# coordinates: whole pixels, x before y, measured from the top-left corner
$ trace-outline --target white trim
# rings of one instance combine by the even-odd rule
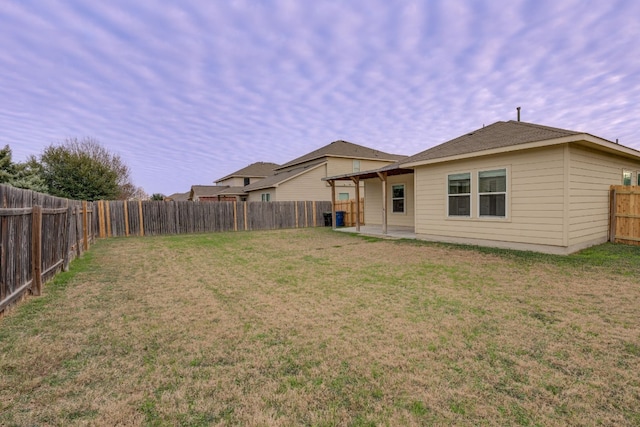
[[[504,147],[478,151],[440,158],[421,161],[420,160],[402,164],[402,168],[412,168],[432,164],[478,157],[524,150],[535,148],[546,147],[568,143],[577,143],[589,146],[596,146],[601,150],[621,155],[625,155],[636,159],[640,158],[640,151],[614,143],[610,141],[588,134],[584,134],[573,135],[565,137],[508,146]]]
[[[406,215],[407,213],[407,198],[406,191],[407,187],[406,183],[402,182],[404,183],[396,183],[390,184],[391,186],[391,199],[390,197],[391,205],[391,212],[392,214],[401,215]],[[402,196],[403,204],[403,211],[399,212],[394,211],[394,203],[393,205],[394,199],[400,200],[399,199],[401,198],[394,198],[393,195],[393,187],[395,187],[396,186],[402,186],[403,188],[403,198]]]
[[[509,180],[509,170],[505,167],[499,167],[497,168],[485,169],[481,170],[479,169],[475,171],[477,178],[476,196],[477,204],[477,218],[483,220],[487,219],[496,220],[503,220],[508,219],[509,215],[508,202],[510,198],[508,192],[509,188],[508,184]],[[480,173],[483,172],[499,171],[500,170],[504,170],[505,174],[505,192],[495,192],[481,193],[479,188],[480,184]],[[494,215],[482,215],[480,211],[481,207],[480,199],[482,195],[495,195],[504,194],[505,198],[504,203],[504,208],[505,212],[504,216]]]
[[[450,219],[471,219],[474,217],[473,212],[472,196],[474,183],[473,174],[471,170],[464,170],[466,171],[452,172],[447,172],[445,175],[445,195],[446,199],[445,210],[445,218]],[[469,193],[456,194],[452,195],[449,194],[449,176],[458,174],[469,174]],[[449,215],[450,210],[449,203],[451,196],[456,197],[469,197],[469,215]]]

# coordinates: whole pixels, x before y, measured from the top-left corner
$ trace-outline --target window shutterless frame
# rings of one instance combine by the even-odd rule
[[[391,189],[392,197],[392,213],[405,213],[405,204],[406,206],[405,199],[406,195],[405,190],[405,184],[394,184]]]
[[[628,170],[623,170],[622,177],[622,185],[632,185],[632,172]]]
[[[447,174],[447,217],[452,218],[460,217],[469,218],[471,217],[471,172],[465,172],[461,173]]]
[[[481,218],[506,218],[507,210],[507,171],[505,167],[501,169],[478,171],[478,216]]]

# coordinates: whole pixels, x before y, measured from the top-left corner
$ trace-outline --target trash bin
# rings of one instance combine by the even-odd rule
[[[325,212],[323,213],[324,221],[324,226],[329,227],[332,225],[332,213],[330,212]]]
[[[345,211],[336,211],[336,226],[338,227],[342,227],[345,225],[344,220]]]

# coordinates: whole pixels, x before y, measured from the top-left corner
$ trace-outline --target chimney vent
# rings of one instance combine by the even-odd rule
[[[520,113],[521,107],[519,106],[515,109],[517,109],[517,121],[520,122]]]

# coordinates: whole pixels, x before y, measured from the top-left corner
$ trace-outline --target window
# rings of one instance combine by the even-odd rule
[[[397,185],[392,185],[392,213],[405,213],[405,184],[399,184]]]
[[[349,200],[349,193],[339,193],[338,198],[338,200]]]
[[[271,198],[270,197],[270,193],[262,193],[261,196],[263,202],[269,202]]]
[[[470,173],[460,173],[448,175],[448,216],[465,216],[469,217],[471,214],[470,204],[471,198],[470,189],[471,191],[471,178]]]
[[[640,171],[638,171],[637,174],[637,185],[640,186]]]
[[[500,170],[482,171],[478,172],[479,216],[500,217],[505,217],[506,209],[506,169],[498,169]]]
[[[633,172],[624,170],[623,173],[622,185],[631,185],[632,183],[632,173]]]
[[[360,160],[353,160],[353,172],[360,172]]]
[[[250,178],[246,177],[244,179],[244,186],[246,186],[250,184]]]

